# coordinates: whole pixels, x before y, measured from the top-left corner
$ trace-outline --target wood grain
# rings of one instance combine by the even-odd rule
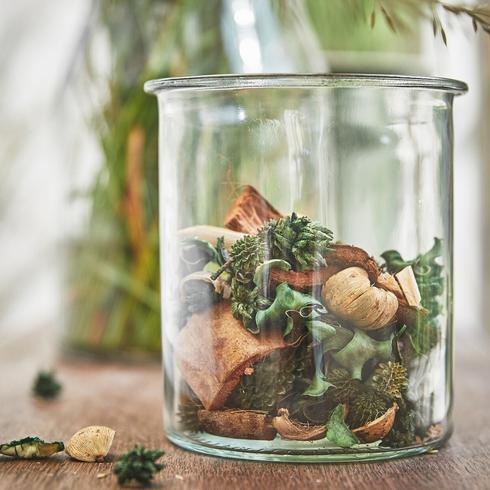
[[[488,351],[488,341],[480,339],[458,345],[456,377],[455,433],[446,447],[437,453],[392,462],[332,465],[313,465],[271,464],[233,461],[196,455],[175,447],[165,440],[162,430],[161,410],[162,398],[162,379],[159,366],[125,366],[109,364],[80,362],[62,362],[58,370],[65,387],[62,398],[50,403],[42,403],[31,398],[29,392],[36,364],[32,358],[6,361],[0,354],[1,377],[0,382],[0,439],[4,441],[33,434],[48,439],[67,439],[81,427],[93,424],[107,425],[117,430],[113,448],[113,458],[137,443],[165,449],[166,468],[158,475],[154,487],[173,489],[288,489],[317,488],[361,490],[366,489],[447,489],[468,490],[490,489],[490,394]],[[113,463],[80,463],[72,461],[62,454],[43,462],[15,461],[0,456],[0,489],[96,489],[119,488],[112,472]]]

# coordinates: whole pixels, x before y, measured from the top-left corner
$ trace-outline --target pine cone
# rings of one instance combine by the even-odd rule
[[[255,323],[255,314],[257,309],[258,293],[258,289],[248,284],[244,284],[233,278],[231,286],[231,310],[234,317],[243,321],[246,327]]]
[[[248,235],[234,243],[231,249],[231,255],[232,263],[231,267],[233,275],[243,282],[252,282],[256,268],[264,261],[264,251],[260,239],[256,236],[248,236]]]
[[[384,414],[390,406],[388,399],[375,390],[365,389],[351,401],[347,418],[350,427],[357,428],[362,426],[374,420]]]
[[[327,396],[337,404],[341,403],[343,404],[347,404],[353,400],[361,391],[361,384],[359,380],[353,379],[348,371],[344,369],[338,368],[333,370],[328,376],[328,381],[335,386],[331,388],[327,391]]]
[[[245,410],[260,410],[275,413],[280,402],[292,392],[298,370],[298,366],[301,362],[301,356],[297,355],[296,349],[290,349],[287,351],[276,351],[264,359],[256,363],[253,367],[253,374],[242,376],[240,383],[230,396],[227,405]]]

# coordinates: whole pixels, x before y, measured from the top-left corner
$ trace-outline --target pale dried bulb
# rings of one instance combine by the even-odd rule
[[[394,317],[398,308],[398,299],[393,293],[371,285],[366,271],[358,267],[352,267],[343,270],[329,278],[325,283],[322,290],[322,296],[327,309],[338,317],[351,323],[360,329],[371,330],[382,328],[389,324]]]
[[[65,452],[74,459],[87,462],[103,461],[110,449],[116,432],[112,429],[104,426],[89,426],[80,430],[73,435],[65,448]]]

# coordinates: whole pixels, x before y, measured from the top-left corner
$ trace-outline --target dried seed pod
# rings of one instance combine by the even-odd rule
[[[376,419],[360,427],[353,430],[352,431],[363,443],[369,443],[383,439],[392,429],[395,419],[396,413],[398,409],[398,405],[395,402],[385,413]]]
[[[368,274],[364,269],[357,267],[350,267],[339,272],[326,281],[322,290],[322,296],[325,304],[330,312],[361,329],[370,330],[382,328],[389,324],[394,318],[398,308],[398,301],[396,296],[391,292],[370,285]]]
[[[290,419],[288,409],[282,408],[278,410],[278,415],[272,419],[272,425],[277,431],[283,439],[292,440],[305,441],[322,439],[326,433],[326,429],[325,425],[312,425],[299,422]]]
[[[115,432],[113,429],[102,426],[89,426],[80,430],[73,435],[66,446],[65,451],[68,455],[77,460],[86,462],[103,461],[110,449],[114,438]]]
[[[202,429],[212,434],[224,437],[231,437],[245,439],[268,440],[274,439],[276,432],[271,423],[270,419],[265,412],[246,410],[230,409],[232,410],[199,410],[198,415],[200,425]]]

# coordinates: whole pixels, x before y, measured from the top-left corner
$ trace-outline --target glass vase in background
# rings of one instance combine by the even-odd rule
[[[141,91],[142,83],[149,78],[231,72],[298,71],[325,71],[326,66],[312,31],[302,2],[291,2],[290,8],[276,10],[272,2],[261,0],[224,0],[198,1],[144,0],[140,2],[100,0],[94,4],[69,74],[66,92],[67,103],[73,122],[67,129],[73,142],[73,182],[69,206],[69,240],[67,254],[66,346],[72,351],[136,359],[160,356],[160,316],[158,238],[157,111],[150,97]]]
[[[441,446],[451,434],[452,384],[453,125],[452,112],[453,97],[466,91],[464,82],[433,78],[348,75],[247,75],[167,79],[148,82],[145,89],[157,95],[160,118],[160,211],[161,225],[163,357],[164,365],[164,420],[168,439],[185,448],[210,455],[270,461],[339,462],[390,459],[422,453]]]

